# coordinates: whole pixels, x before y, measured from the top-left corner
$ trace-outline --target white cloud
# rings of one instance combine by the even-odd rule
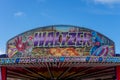
[[[116,4],[120,3],[120,0],[92,0],[96,3],[107,4]]]
[[[13,14],[15,15],[13,16],[24,16],[26,14],[23,12],[17,12]]]

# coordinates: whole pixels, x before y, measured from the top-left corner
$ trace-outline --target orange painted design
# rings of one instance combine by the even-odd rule
[[[49,50],[51,55],[56,56],[79,56],[79,53],[73,48],[50,48],[50,50]]]

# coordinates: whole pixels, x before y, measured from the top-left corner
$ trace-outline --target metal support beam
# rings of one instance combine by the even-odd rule
[[[29,72],[33,74],[33,73],[37,75],[38,79],[39,77],[45,80],[47,79],[47,78],[34,72],[30,70],[29,69],[24,67],[23,69],[24,69]]]
[[[50,75],[51,79],[54,79],[53,73],[51,72],[50,68],[46,62],[47,69]]]
[[[106,72],[108,73],[108,71],[111,71],[109,72],[114,71],[114,67],[108,67],[106,68],[105,68],[99,71],[99,70],[85,75],[78,76],[78,77],[83,78],[90,77],[88,76],[92,77],[90,76],[95,75],[102,73],[103,75],[105,71]],[[77,77],[77,76],[76,75],[76,77]]]
[[[22,74],[17,72],[11,71],[8,70],[7,72],[11,73],[22,76],[27,78],[36,79],[35,77],[30,76]]]
[[[77,72],[66,77],[65,76],[65,80],[76,76],[80,73],[86,72],[87,71],[91,69],[92,69],[92,67],[88,67],[88,68],[81,70]]]
[[[9,74],[8,76],[7,74],[7,78],[13,78],[25,80],[29,80],[33,78],[28,79],[28,77],[25,77],[13,75]]]
[[[92,78],[96,78],[102,76],[110,75],[114,76],[114,72],[109,72],[111,73],[103,73],[98,75],[90,76],[83,79],[86,79],[89,78],[87,79]],[[80,79],[82,78],[77,78]]]
[[[72,67],[69,67],[69,68],[64,71],[64,72],[59,75],[57,79],[61,79]]]

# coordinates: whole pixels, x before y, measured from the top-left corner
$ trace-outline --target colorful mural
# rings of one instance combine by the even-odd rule
[[[114,42],[109,39],[101,34],[92,30],[84,28],[71,26],[65,25],[56,25],[52,26],[42,27],[25,32],[11,39],[7,42],[7,52],[9,57],[31,57],[48,56],[114,56]]]

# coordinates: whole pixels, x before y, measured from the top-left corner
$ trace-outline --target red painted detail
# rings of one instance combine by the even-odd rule
[[[117,66],[116,69],[116,76],[117,80],[120,80],[120,66]]]
[[[1,67],[1,74],[2,80],[7,80],[7,74],[6,67]]]

